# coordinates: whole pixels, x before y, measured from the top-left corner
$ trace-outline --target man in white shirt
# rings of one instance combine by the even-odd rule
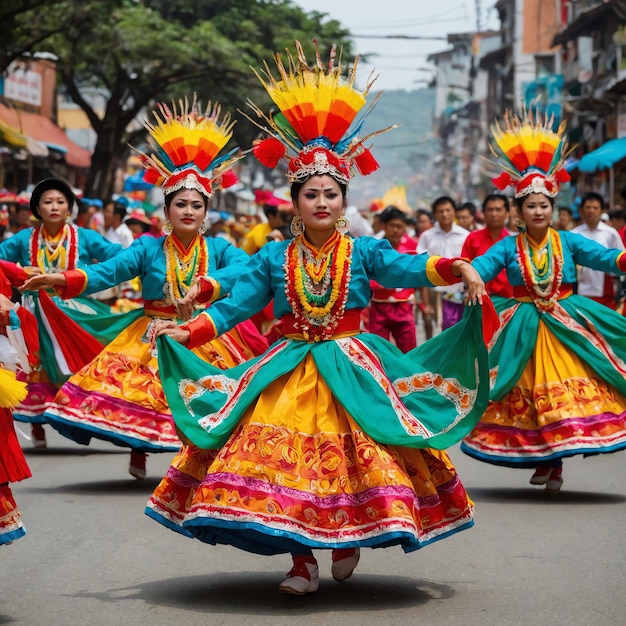
[[[601,217],[605,208],[604,199],[598,194],[593,191],[583,196],[580,207],[580,214],[583,224],[572,229],[572,232],[578,233],[601,244],[606,247],[624,250],[624,245],[618,231],[602,221]],[[578,294],[588,297],[613,309],[617,308],[616,295],[616,276],[585,267],[580,267],[578,271]]]
[[[133,243],[134,239],[132,232],[124,222],[127,210],[124,203],[115,201],[110,201],[105,204],[103,212],[105,233],[103,234],[110,242],[121,244],[125,249]]]
[[[452,198],[444,196],[435,200],[432,205],[433,216],[435,220],[434,226],[421,234],[418,241],[417,253],[427,252],[430,257],[434,255],[450,258],[460,257],[464,242],[470,232],[455,223],[455,215],[456,205]],[[450,327],[461,319],[464,310],[463,283],[444,287],[436,287],[435,291],[442,293],[442,331]],[[425,309],[432,311],[432,306],[429,301],[429,290],[423,289],[421,294]]]
[[[127,225],[123,221],[126,216],[127,209],[125,203],[116,201],[110,200],[105,203],[103,211],[104,237],[113,243],[120,243],[125,249],[133,243],[134,239],[132,232]],[[129,289],[129,283],[125,283],[92,294],[93,297],[107,304],[112,305],[120,298],[125,289]]]

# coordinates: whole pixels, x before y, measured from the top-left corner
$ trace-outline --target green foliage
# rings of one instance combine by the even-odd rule
[[[299,39],[314,62],[312,38],[317,37],[323,58],[327,58],[331,43],[343,45],[345,59],[351,59],[350,34],[337,23],[316,12],[308,14],[288,0],[90,0],[41,1],[37,0],[4,0],[1,12],[14,27],[4,40],[7,44],[3,53],[6,57],[30,40],[29,52],[46,51],[56,55],[59,78],[68,95],[84,110],[98,136],[93,162],[94,166],[86,191],[104,196],[109,192],[112,179],[111,171],[103,174],[102,169],[111,170],[127,149],[127,127],[142,110],[158,101],[168,101],[196,91],[202,101],[219,101],[225,109],[243,108],[248,97],[269,108],[265,94],[249,66],[260,68],[265,60],[271,63],[273,52],[293,47],[294,39]],[[108,99],[103,116],[97,114],[83,95],[85,86],[104,92]],[[236,140],[248,146],[255,133],[248,122],[236,125]],[[28,40],[26,30],[37,23],[42,32]],[[10,18],[8,9],[14,6],[17,13]],[[41,12],[45,5],[45,19],[41,19]]]

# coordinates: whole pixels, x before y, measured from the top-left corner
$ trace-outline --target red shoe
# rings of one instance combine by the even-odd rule
[[[31,440],[35,448],[43,449],[47,447],[46,435],[42,424],[36,423],[31,425]]]
[[[145,479],[146,475],[146,464],[147,454],[138,452],[134,450],[131,450],[130,458],[129,471],[130,474],[137,479],[141,480]]]
[[[530,484],[535,485],[545,485],[548,481],[552,472],[553,468],[548,466],[540,466],[535,469],[535,471],[530,480]]]
[[[317,591],[319,584],[319,572],[317,562],[313,556],[296,556],[292,558],[294,564],[287,577],[279,586],[279,592],[294,595],[303,595],[306,593],[311,593]]]
[[[360,552],[359,548],[352,548],[348,549],[336,549],[332,551],[332,576],[336,581],[341,582],[348,579],[352,574],[359,561],[360,556]]]
[[[563,483],[562,472],[562,466],[557,468],[553,468],[549,477],[546,483],[545,493],[555,494],[559,492]]]

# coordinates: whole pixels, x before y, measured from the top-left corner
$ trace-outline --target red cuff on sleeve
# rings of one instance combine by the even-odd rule
[[[83,270],[69,270],[62,273],[66,278],[67,284],[63,287],[59,287],[55,290],[63,299],[67,299],[75,297],[81,294],[87,286],[87,277]]]
[[[617,265],[620,271],[626,273],[626,252],[621,252],[621,253],[617,258]]]
[[[209,277],[203,277],[205,276],[199,278],[200,292],[196,300],[201,304],[205,304],[213,302],[218,296],[220,291],[218,282]]]
[[[445,258],[441,257],[435,264],[435,268],[442,280],[444,280],[449,284],[454,284],[462,282],[462,278],[459,276],[455,276],[452,271],[452,263],[457,260],[467,260],[460,258]]]
[[[193,320],[188,323],[180,326],[184,329],[190,332],[190,337],[186,347],[194,348],[204,344],[216,338],[217,336],[217,330],[212,320],[209,315],[205,313],[202,313]]]

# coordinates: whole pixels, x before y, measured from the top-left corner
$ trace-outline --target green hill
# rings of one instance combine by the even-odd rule
[[[400,126],[372,139],[374,156],[380,164],[380,170],[367,177],[357,177],[350,185],[349,203],[366,208],[374,198],[382,196],[387,189],[398,183],[404,183],[409,203],[414,207],[427,190],[427,182],[425,178],[429,163],[437,147],[437,140],[433,138],[433,123],[435,96],[433,89],[421,89],[410,91],[384,91],[377,105],[367,118],[363,134],[367,134],[394,124]]]

